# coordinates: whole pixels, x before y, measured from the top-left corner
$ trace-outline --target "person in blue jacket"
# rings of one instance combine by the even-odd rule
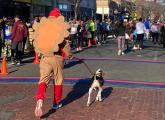
[[[150,26],[150,22],[148,18],[147,17],[144,23],[144,24],[146,31],[145,30],[146,36],[147,41],[149,38]]]
[[[6,57],[10,57],[11,53],[11,39],[12,31],[11,33],[12,29],[12,25],[11,27],[10,22],[9,20],[6,24],[4,29],[5,29],[4,33],[5,45],[4,50],[4,54]]]

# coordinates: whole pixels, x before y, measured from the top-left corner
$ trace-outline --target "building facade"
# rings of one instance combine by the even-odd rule
[[[84,17],[95,16],[96,10],[96,0],[81,0],[78,14],[78,19],[83,19]],[[62,13],[66,18],[68,21],[71,17],[72,20],[74,17],[74,6],[73,2],[71,2],[67,0],[59,0],[57,1],[58,7]]]
[[[86,17],[90,18],[88,17],[95,17],[96,13],[96,0],[82,0],[80,4],[80,8],[79,17],[81,18]]]
[[[4,16],[9,17],[13,17],[18,14],[19,15],[23,18],[27,20],[30,19],[34,18],[36,16],[47,16],[50,10],[56,5],[55,2],[57,0],[0,0],[0,18],[2,18]]]
[[[96,1],[97,7],[97,11],[96,12],[99,19],[101,18],[102,19],[106,18],[104,17],[109,17],[109,2],[111,1],[107,0],[98,0]]]
[[[29,18],[30,16],[30,10],[31,4],[31,0],[0,0],[0,17],[2,18],[4,16],[9,17],[13,17],[18,14],[19,15],[23,17],[24,18]]]
[[[9,17],[13,17],[17,14],[21,16],[22,18],[27,19],[32,19],[36,16],[48,16],[49,13],[52,8],[58,7],[63,15],[68,19],[70,18],[74,18],[74,4],[68,0],[0,0],[0,18],[2,18],[4,16]],[[96,9],[96,0],[81,0],[78,15],[78,19],[86,17],[95,17]]]
[[[48,16],[48,14],[53,7],[53,1],[51,0],[32,0],[31,13],[31,17],[36,16]]]
[[[71,18],[73,14],[73,7],[74,5],[70,2],[67,0],[57,0],[57,7],[60,9],[62,16],[63,14],[68,21],[70,17]]]

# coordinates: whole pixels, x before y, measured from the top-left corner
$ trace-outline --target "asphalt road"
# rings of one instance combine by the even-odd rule
[[[103,45],[95,47],[94,46],[90,48],[84,48],[84,50],[80,52],[77,52],[73,50],[74,56],[84,59],[84,61],[93,72],[95,72],[98,68],[102,68],[105,73],[105,78],[108,79],[126,80],[135,81],[161,82],[165,81],[164,71],[165,65],[165,49],[162,48],[162,45],[156,46],[155,46],[150,42],[152,41],[146,41],[145,43],[146,47],[142,50],[132,51],[131,49],[127,51],[125,55],[121,56],[117,56],[117,44],[115,40],[113,39],[107,39],[107,43]],[[24,63],[22,66],[8,65],[8,69],[9,73],[8,76],[35,77],[39,77],[39,66],[37,65],[32,64],[33,58],[34,57],[29,57],[25,59],[24,58]],[[73,78],[78,77],[87,78],[91,77],[91,76],[88,70],[82,62],[75,60],[72,61],[66,61],[65,66],[64,73],[66,78],[71,77]],[[131,47],[131,43],[129,46]]]
[[[71,84],[64,84],[63,95],[63,99],[64,106],[60,109],[55,112],[48,111],[51,109],[53,97],[53,86],[49,84],[47,91],[43,109],[44,113],[43,120],[111,120],[165,120],[165,93],[164,89],[150,88],[141,87],[133,86],[117,87],[110,84],[104,86],[102,96],[105,100],[102,102],[92,102],[91,107],[86,107],[87,100],[89,87],[90,86],[89,81],[87,82],[78,81]],[[80,52],[73,52],[76,57],[84,59],[84,61],[87,65],[93,72],[99,68],[103,69],[105,73],[105,79],[122,80],[128,80],[133,82],[137,81],[154,82],[159,82],[163,83],[165,80],[164,72],[165,64],[165,50],[160,46],[153,46],[151,42],[147,41],[148,46],[144,49],[139,51],[131,51],[127,52],[124,56],[117,56],[117,46],[116,41],[112,40],[108,40],[108,43],[101,46],[94,47],[84,50]],[[17,83],[5,82],[0,84],[0,120],[39,120],[34,116],[35,102],[35,96],[37,89],[37,85],[33,83],[29,83],[25,82]],[[23,77],[20,79],[24,79],[24,77],[39,77],[39,65],[32,64],[34,57],[28,57],[24,60],[24,64],[20,66],[10,65],[8,62],[8,70],[9,74],[6,76],[13,77]],[[76,60],[70,61],[66,60],[64,72],[66,78],[89,78],[91,77],[90,73],[85,65],[81,62]],[[96,91],[92,93],[92,101],[94,101],[97,92]]]

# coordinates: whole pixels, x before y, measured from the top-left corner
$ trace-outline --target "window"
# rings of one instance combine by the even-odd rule
[[[62,4],[59,4],[59,9],[62,10],[63,8],[62,9]]]

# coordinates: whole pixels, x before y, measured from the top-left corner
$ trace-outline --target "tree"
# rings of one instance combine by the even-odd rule
[[[135,4],[132,2],[130,2],[125,0],[121,0],[121,6],[122,8],[126,8],[129,13],[132,14],[132,12],[136,11],[135,10]]]
[[[67,0],[70,2],[73,4],[74,4],[74,18],[77,19],[79,11],[80,5],[80,4],[82,0]]]

